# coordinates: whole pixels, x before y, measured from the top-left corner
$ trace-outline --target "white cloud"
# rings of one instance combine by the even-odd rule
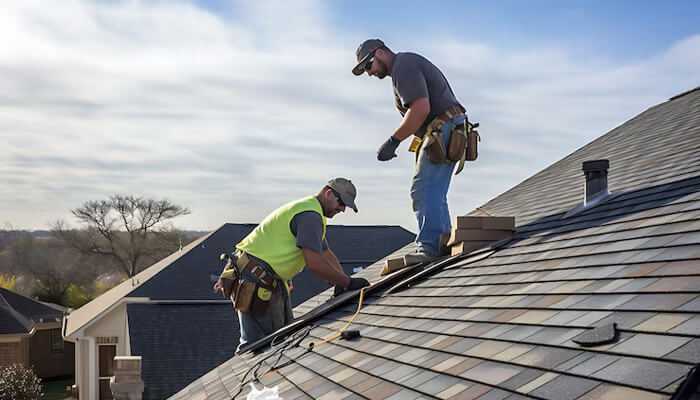
[[[279,203],[317,190],[327,177],[347,175],[358,184],[361,213],[339,216],[334,223],[399,224],[415,230],[408,194],[413,160],[402,145],[400,158],[381,164],[375,160],[375,150],[400,120],[392,105],[390,83],[350,75],[356,42],[365,39],[335,29],[328,16],[330,3],[309,1],[283,5],[260,1],[236,3],[234,16],[225,19],[187,2],[94,2],[67,0],[52,8],[39,1],[10,2],[0,15],[0,35],[8,40],[0,49],[0,136],[5,149],[0,155],[0,220],[17,226],[41,228],[85,201],[118,192],[169,198],[194,209],[180,224],[192,228],[212,228],[224,222],[256,222]],[[431,37],[415,46],[441,67],[474,118],[483,124],[482,158],[454,180],[451,197],[453,213],[464,213],[649,106],[697,84],[695,71],[700,67],[700,36],[687,38],[649,60],[620,65],[609,60],[588,60],[571,48],[523,48],[509,52],[489,43],[466,43],[457,37]],[[396,43],[396,50],[413,50],[407,44]]]

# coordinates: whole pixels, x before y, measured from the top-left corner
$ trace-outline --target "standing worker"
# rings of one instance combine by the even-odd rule
[[[406,265],[429,261],[441,255],[441,235],[450,234],[451,226],[447,198],[451,178],[456,162],[445,158],[445,149],[449,148],[453,131],[465,128],[465,110],[456,98],[447,80],[440,70],[427,59],[415,53],[394,53],[380,39],[370,39],[363,42],[356,51],[357,64],[352,71],[356,76],[366,73],[381,79],[391,76],[396,106],[403,118],[399,126],[379,149],[377,157],[379,161],[388,161],[397,156],[395,152],[400,143],[411,135],[416,135],[408,150],[418,152],[417,161],[411,189],[412,205],[418,222],[417,252],[404,257]]]
[[[345,290],[355,290],[370,285],[364,278],[352,278],[345,274],[337,258],[328,246],[326,239],[327,218],[331,218],[349,207],[358,212],[355,204],[356,188],[349,179],[336,178],[329,181],[317,195],[305,197],[283,205],[271,213],[247,236],[235,246],[236,250],[213,289],[223,292],[226,297],[231,297],[238,314],[241,332],[239,350],[244,344],[254,342],[276,331],[291,322],[293,317],[288,284],[306,265],[319,277],[336,285],[336,294]]]

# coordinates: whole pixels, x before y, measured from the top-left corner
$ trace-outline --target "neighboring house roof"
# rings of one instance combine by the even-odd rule
[[[63,316],[62,312],[32,299],[0,287],[0,334],[17,335],[29,334],[33,329],[35,324],[47,322],[60,322]]]
[[[145,383],[143,399],[163,399],[171,395],[195,379],[231,357],[237,345],[238,322],[230,302],[226,304],[128,304],[127,309],[131,342],[131,353],[142,357],[142,378]],[[236,337],[231,337],[234,332]]]
[[[128,279],[79,308],[64,318],[64,337],[69,339],[73,338],[79,331],[98,319],[118,304],[133,291],[154,276],[188,253],[189,251],[198,246],[215,232],[210,233],[210,234],[197,239],[190,243],[181,250],[177,251],[142,271],[130,279]]]
[[[333,301],[313,313],[311,309],[329,297],[327,292],[299,307],[310,316],[308,322],[289,339],[299,338],[301,345],[285,347],[281,337],[276,337],[274,350],[234,357],[187,387],[172,398],[243,399],[249,391],[247,382],[256,376],[265,387],[278,386],[282,398],[346,399],[365,398],[407,399],[428,398],[453,399],[668,399],[700,360],[700,156],[700,90],[696,89],[648,110],[485,204],[478,213],[517,216],[516,238],[493,249],[455,257],[426,268],[423,277],[388,292],[376,282],[397,283],[379,277],[380,263],[360,272],[374,284],[351,328],[360,330],[362,337],[356,341],[337,340],[324,344],[322,339],[345,325],[357,308],[356,301],[335,300],[340,308],[333,309]],[[583,198],[581,161],[610,158],[609,182],[612,195],[600,204],[573,215],[567,215]],[[617,325],[618,342],[586,348],[575,343],[597,331],[592,328],[608,326],[599,337],[609,340],[612,322]],[[398,272],[399,279],[411,273]]]
[[[132,354],[143,356],[142,372],[146,386],[144,399],[161,399],[171,395],[193,380],[230,357],[238,345],[239,329],[231,303],[212,291],[212,287],[223,267],[218,257],[223,252],[230,252],[236,244],[255,228],[256,224],[224,224],[220,228],[152,266],[70,314],[66,336],[70,336],[122,301],[128,302],[127,309]],[[415,239],[413,234],[398,226],[352,226],[328,225],[327,238],[330,247],[338,257],[346,272],[352,272],[355,267],[368,265]],[[294,279],[295,284],[292,299],[295,305],[326,289],[329,285],[316,278],[303,273]],[[362,257],[356,257],[353,248],[361,252]],[[143,299],[149,299],[149,303],[143,304]],[[211,316],[216,316],[216,322],[212,322]]]
[[[255,228],[255,224],[225,224],[200,245],[206,247],[205,251],[190,251],[172,262],[169,266],[128,294],[129,297],[147,297],[153,300],[221,300],[220,294],[214,293],[211,288],[224,266],[218,260],[218,255],[226,251],[231,252],[234,246]],[[351,226],[329,225],[327,229],[327,239],[330,247],[335,253],[345,268],[351,271],[353,267],[366,266],[413,240],[413,234],[398,226]],[[297,285],[295,296],[305,299],[328,287],[306,287],[306,279],[304,285]],[[305,275],[295,278],[295,282],[301,282]]]

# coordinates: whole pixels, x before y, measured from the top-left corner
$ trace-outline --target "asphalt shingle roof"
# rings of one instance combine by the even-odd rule
[[[61,311],[6,289],[0,287],[0,334],[26,334],[31,332],[35,323],[48,322],[56,322],[61,321],[63,315]]]
[[[452,258],[433,273],[389,293],[381,288],[370,292],[351,328],[361,330],[362,337],[356,341],[336,340],[323,344],[322,339],[347,323],[358,306],[352,300],[322,314],[295,333],[301,340],[299,347],[282,348],[278,339],[273,349],[234,357],[188,386],[172,398],[223,399],[246,397],[248,386],[238,387],[255,375],[267,387],[277,386],[283,399],[572,399],[668,399],[700,358],[700,156],[700,90],[694,90],[648,110],[482,206],[479,212],[517,216],[518,227],[515,238],[490,252]],[[603,158],[610,158],[609,181],[612,194],[604,203],[571,216],[565,214],[581,201],[583,193],[582,161]],[[616,322],[620,340],[606,345],[584,348],[572,341],[594,328]],[[327,292],[296,308],[305,314],[328,299]],[[379,282],[379,263],[359,274]]]
[[[230,303],[201,305],[185,304],[128,304],[127,309],[132,353],[142,356],[142,377],[145,383],[144,399],[164,399],[185,385],[231,357],[237,345],[237,341],[232,339],[232,332],[238,332],[238,323]]]

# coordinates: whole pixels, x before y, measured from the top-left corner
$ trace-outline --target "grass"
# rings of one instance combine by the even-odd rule
[[[43,400],[61,400],[65,399],[69,397],[65,390],[66,386],[71,386],[74,382],[73,378],[68,379],[50,380],[43,381],[43,387],[44,393]]]

